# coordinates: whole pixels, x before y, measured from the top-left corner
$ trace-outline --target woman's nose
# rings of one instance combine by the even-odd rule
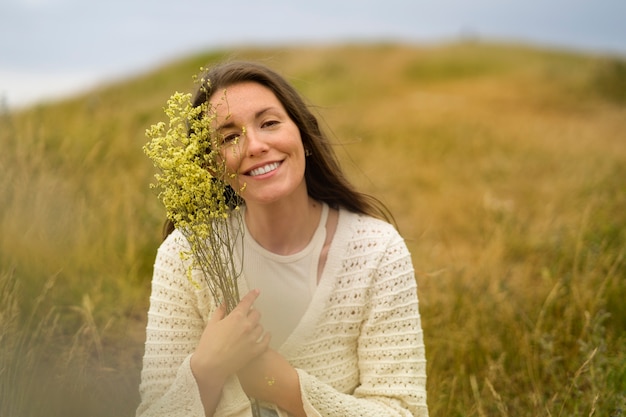
[[[268,146],[261,133],[252,129],[246,129],[243,137],[245,152],[248,156],[254,156],[265,152],[268,150]]]

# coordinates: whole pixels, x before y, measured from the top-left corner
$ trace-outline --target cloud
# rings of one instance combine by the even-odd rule
[[[16,71],[9,71],[0,69],[0,96],[3,102],[12,108],[22,107],[36,102],[59,99],[67,96],[91,89],[98,84],[103,77],[103,74],[83,72],[42,73],[38,72]]]
[[[321,0],[299,3],[288,0],[239,0],[236,5],[231,2],[199,0],[114,0],[100,1],[78,0],[0,0],[0,70],[13,75],[10,82],[5,78],[0,79],[1,86],[12,101],[39,91],[49,91],[48,84],[36,88],[24,87],[14,90],[13,85],[39,84],[38,80],[20,81],[27,77],[45,78],[59,86],[54,92],[76,80],[76,89],[96,75],[118,76],[125,72],[135,72],[169,59],[202,49],[229,47],[244,44],[268,45],[381,39],[414,42],[429,42],[453,39],[468,33],[488,40],[510,40],[559,47],[626,54],[626,26],[622,21],[626,13],[626,0],[480,0],[339,0]]]

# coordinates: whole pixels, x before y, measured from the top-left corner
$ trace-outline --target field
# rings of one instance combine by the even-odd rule
[[[391,209],[413,255],[428,358],[428,399],[431,416],[626,416],[626,61],[618,57],[590,55],[518,45],[468,42],[430,46],[384,44],[224,50],[189,57],[142,75],[106,85],[76,98],[0,113],[0,417],[53,416],[132,416],[136,406],[152,265],[159,242],[164,213],[151,189],[152,165],[142,152],[145,129],[163,118],[162,107],[172,92],[192,90],[191,76],[210,63],[227,58],[259,59],[285,75],[308,98],[333,138],[346,169],[356,185],[382,199]]]

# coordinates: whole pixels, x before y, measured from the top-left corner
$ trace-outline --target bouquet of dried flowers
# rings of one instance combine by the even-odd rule
[[[227,172],[224,160],[220,153],[223,141],[222,135],[216,129],[216,112],[207,99],[201,106],[193,106],[192,95],[177,92],[170,97],[164,110],[170,123],[161,122],[151,126],[146,132],[149,141],[144,147],[144,151],[159,171],[155,174],[156,183],[150,186],[158,190],[158,197],[165,206],[167,217],[186,238],[190,246],[190,250],[181,252],[181,258],[193,260],[188,270],[189,278],[194,285],[200,285],[192,279],[192,271],[195,267],[201,270],[205,281],[214,299],[224,302],[227,312],[232,311],[240,301],[237,281],[242,272],[242,264],[237,262],[234,253],[237,245],[242,243],[243,223],[242,212],[239,206],[240,200],[235,191],[242,191],[246,184],[232,186],[237,174]],[[259,401],[251,399],[253,417],[260,417]],[[207,79],[196,80],[202,86],[208,84]],[[208,94],[205,88],[200,93]],[[231,151],[236,151],[236,147],[230,147]],[[223,101],[227,107],[226,96]]]
[[[156,182],[150,186],[158,190],[158,197],[165,206],[167,216],[190,243],[190,251],[181,253],[181,257],[193,260],[188,273],[191,280],[191,270],[196,267],[201,270],[213,297],[224,302],[229,313],[240,300],[237,283],[243,265],[237,264],[233,255],[236,244],[242,240],[237,234],[242,233],[244,227],[231,227],[231,222],[243,222],[235,192],[228,185],[228,180],[236,178],[234,174],[228,174],[220,152],[222,139],[216,128],[215,112],[207,100],[203,105],[193,107],[191,94],[177,93],[170,97],[164,110],[170,123],[160,122],[145,131],[149,141],[144,147],[144,151],[157,169]]]

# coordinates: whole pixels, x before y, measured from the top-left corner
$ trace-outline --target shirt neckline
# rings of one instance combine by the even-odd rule
[[[244,246],[247,248],[255,251],[265,258],[271,259],[277,262],[288,263],[297,261],[310,254],[321,242],[322,245],[325,241],[326,235],[326,225],[329,213],[329,207],[327,203],[322,202],[322,211],[319,222],[313,235],[305,247],[300,251],[293,254],[285,255],[277,254],[268,250],[259,244],[250,234],[245,219],[245,212],[243,213],[244,241]]]

